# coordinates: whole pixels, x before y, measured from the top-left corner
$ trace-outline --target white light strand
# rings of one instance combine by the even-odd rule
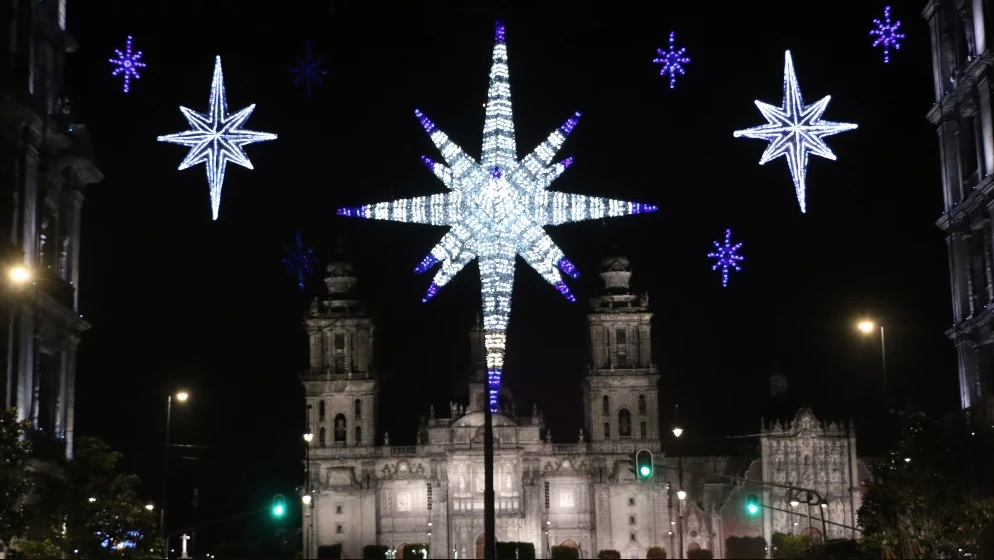
[[[449,230],[415,270],[419,274],[441,264],[422,301],[428,301],[462,269],[474,259],[479,261],[486,350],[487,354],[490,409],[496,413],[514,276],[515,258],[517,254],[570,301],[576,301],[559,272],[575,278],[579,275],[541,226],[657,211],[655,206],[612,199],[546,191],[552,183],[571,165],[572,157],[550,166],[552,160],[578,121],[579,113],[571,117],[524,159],[517,161],[503,24],[498,22],[483,138],[483,154],[479,165],[420,111],[414,111],[447,164],[421,158],[451,192],[338,210],[339,215],[412,223],[451,226]]]
[[[782,107],[778,108],[757,100],[755,103],[769,124],[734,132],[734,137],[745,137],[770,141],[760,160],[760,165],[784,155],[788,162],[801,212],[806,213],[806,174],[809,153],[832,160],[837,158],[823,140],[824,137],[857,128],[857,124],[832,122],[820,120],[831,98],[827,96],[811,105],[805,107],[794,69],[790,51],[785,51],[784,94]]]
[[[217,221],[226,166],[230,162],[251,169],[255,169],[242,148],[249,144],[276,139],[278,135],[241,129],[255,108],[253,104],[232,115],[227,114],[226,97],[224,88],[221,58],[216,56],[208,113],[202,114],[181,106],[180,110],[192,128],[188,131],[158,137],[158,141],[188,146],[191,150],[177,169],[183,170],[200,163],[206,164],[213,218]]]

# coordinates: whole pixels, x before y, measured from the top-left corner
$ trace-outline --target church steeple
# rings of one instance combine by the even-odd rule
[[[633,294],[630,283],[632,272],[629,260],[623,256],[612,256],[602,260],[600,276],[604,284],[603,292],[590,299],[591,311],[588,316],[589,336],[589,370],[585,380],[584,395],[588,431],[592,442],[641,441],[649,446],[658,447],[659,436],[658,417],[658,374],[651,355],[651,313],[648,307],[648,296]]]

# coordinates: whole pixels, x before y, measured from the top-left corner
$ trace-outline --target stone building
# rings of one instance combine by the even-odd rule
[[[808,409],[800,410],[792,422],[763,425],[759,457],[677,457],[664,454],[671,426],[660,428],[657,387],[660,376],[651,356],[652,327],[648,296],[631,293],[629,260],[616,256],[602,262],[603,292],[590,300],[588,348],[589,368],[582,387],[586,426],[567,443],[556,443],[535,407],[526,415],[516,415],[507,390],[501,396],[502,414],[494,415],[494,478],[497,540],[533,542],[540,557],[546,558],[552,545],[579,547],[582,558],[593,558],[603,549],[619,550],[625,558],[644,558],[649,547],[662,546],[675,558],[683,531],[683,549],[707,548],[720,559],[727,536],[765,536],[769,543],[774,532],[812,534],[816,537],[850,537],[851,512],[860,505],[859,481],[866,476],[849,477],[857,465],[853,430],[820,423]],[[307,456],[308,490],[313,499],[303,518],[306,558],[317,558],[319,547],[342,543],[344,557],[360,557],[364,545],[429,544],[433,558],[483,558],[483,414],[486,381],[482,326],[477,323],[470,333],[472,362],[468,403],[450,403],[446,410],[431,409],[412,446],[393,446],[386,432],[379,438],[376,424],[377,386],[374,364],[374,326],[360,301],[352,294],[356,279],[349,263],[339,262],[328,265],[328,298],[314,302],[306,321],[311,354],[310,370],[303,375],[310,432],[314,434]],[[640,448],[653,451],[656,471],[650,482],[637,481],[630,467],[631,454]],[[827,502],[827,507],[807,506],[808,497],[787,490],[791,485],[816,490]],[[744,508],[749,495],[762,496],[763,509],[751,517]],[[783,487],[765,486],[748,481],[767,480]],[[678,499],[680,487],[688,493],[685,500]]]
[[[985,427],[994,424],[994,307],[994,280],[991,273],[994,256],[991,221],[994,193],[994,126],[992,120],[990,70],[994,57],[987,47],[986,17],[992,6],[987,0],[929,0],[923,13],[931,32],[935,103],[927,115],[928,120],[937,126],[942,172],[944,211],[936,223],[947,237],[954,325],[946,332],[957,348],[961,407],[970,414],[976,425]]]
[[[0,236],[3,240],[0,261],[0,298],[4,312],[0,325],[6,353],[5,366],[4,407],[16,406],[19,418],[30,420],[36,455],[45,459],[72,458],[76,357],[80,335],[90,327],[78,312],[80,222],[84,186],[103,180],[94,163],[86,126],[75,121],[62,78],[68,54],[79,48],[66,31],[66,0],[0,0],[0,11],[5,17],[5,30],[0,69]]]

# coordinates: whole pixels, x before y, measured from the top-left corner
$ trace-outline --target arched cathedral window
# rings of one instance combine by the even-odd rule
[[[610,401],[608,396],[604,395],[602,398],[602,414],[606,416],[610,415]]]
[[[355,445],[358,446],[362,444],[362,430],[361,426],[356,426],[355,429]]]
[[[325,447],[326,445],[326,429],[322,426],[319,431],[319,446],[321,447]]]
[[[318,420],[321,421],[325,420],[325,401],[321,400],[318,404]]]
[[[604,438],[609,438],[611,437],[611,433],[610,424],[609,422],[604,422],[603,427],[603,432]]]
[[[631,412],[626,408],[622,408],[618,414],[618,431],[620,437],[631,437],[631,432],[632,428],[631,423]]]
[[[354,403],[354,409],[355,419],[360,420],[362,417],[362,403],[360,399],[356,399]]]
[[[644,422],[640,422],[640,436],[641,440],[646,440],[647,438],[647,426],[646,422],[642,421]]]
[[[344,414],[339,414],[335,416],[334,423],[334,442],[346,442],[346,431],[347,427],[346,422],[346,418]]]
[[[644,416],[646,413],[646,400],[644,395],[639,395],[638,400],[638,408],[639,414]]]

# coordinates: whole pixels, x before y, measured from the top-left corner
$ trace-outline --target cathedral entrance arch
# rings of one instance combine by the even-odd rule
[[[480,559],[484,559],[484,552],[486,539],[484,534],[480,534],[476,540],[476,553],[475,558]]]
[[[578,543],[572,540],[567,539],[560,543],[560,546],[565,547],[576,549],[580,548],[579,547]]]
[[[800,535],[804,536],[808,536],[810,541],[810,545],[818,545],[822,544],[822,535],[820,530],[812,527],[813,528],[805,528]]]

